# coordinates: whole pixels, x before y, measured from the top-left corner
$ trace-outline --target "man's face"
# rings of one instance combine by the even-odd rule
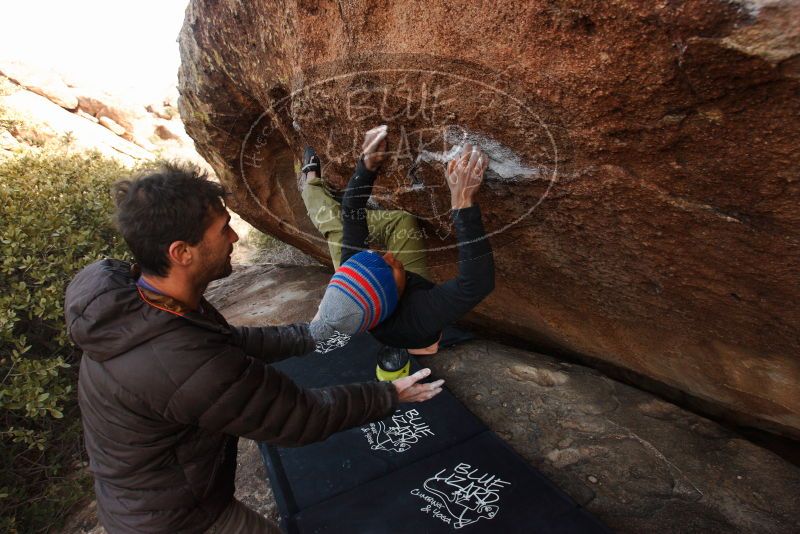
[[[199,259],[197,276],[207,282],[226,277],[232,273],[231,256],[233,249],[233,244],[238,241],[239,237],[230,225],[231,218],[227,210],[223,208],[222,210],[211,209],[210,213],[211,221],[204,233],[202,240],[196,247]]]

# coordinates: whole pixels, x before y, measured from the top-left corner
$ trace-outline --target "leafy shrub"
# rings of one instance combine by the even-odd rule
[[[0,380],[0,464],[0,532],[35,532],[47,530],[60,522],[71,506],[85,497],[90,487],[90,477],[80,468],[82,449],[79,420],[75,394],[77,359],[67,339],[63,316],[64,291],[68,282],[80,268],[102,257],[127,257],[126,246],[113,228],[110,183],[131,172],[119,164],[96,155],[68,155],[61,153],[34,153],[0,161]]]

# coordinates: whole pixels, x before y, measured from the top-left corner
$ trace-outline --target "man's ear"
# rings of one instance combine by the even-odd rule
[[[168,257],[170,264],[185,267],[191,264],[193,260],[192,248],[184,241],[175,241],[170,244],[168,251]]]

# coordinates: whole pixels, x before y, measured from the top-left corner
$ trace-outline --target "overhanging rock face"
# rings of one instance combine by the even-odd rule
[[[181,34],[180,113],[199,150],[233,193],[232,207],[255,226],[323,259],[328,249],[307,216],[297,185],[296,162],[306,143],[322,154],[324,179],[337,188],[346,184],[364,130],[381,123],[389,124],[391,154],[376,188],[376,199],[385,207],[405,209],[420,217],[437,278],[445,278],[456,270],[443,163],[464,140],[478,142],[493,158],[479,199],[498,263],[497,288],[473,318],[489,327],[607,361],[686,392],[765,428],[800,437],[800,63],[800,1],[707,1],[688,4],[507,1],[451,9],[436,2],[246,2],[192,1]]]

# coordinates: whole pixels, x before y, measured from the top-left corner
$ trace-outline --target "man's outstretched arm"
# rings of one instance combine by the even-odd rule
[[[355,171],[349,181],[343,197],[341,210],[343,230],[341,264],[355,254],[368,248],[368,229],[366,205],[371,193],[381,163],[385,154],[386,145],[387,127],[382,125],[368,131],[365,135],[365,140],[362,147],[362,154],[357,163]]]
[[[441,392],[443,380],[423,384],[418,382],[430,375],[430,369],[425,369],[409,377],[391,382],[369,382],[314,389],[301,388],[287,376],[263,362],[247,356],[237,347],[226,345],[219,352],[199,354],[188,352],[180,355],[183,359],[198,358],[193,364],[195,370],[174,393],[168,402],[163,414],[166,419],[232,435],[237,435],[282,446],[298,446],[322,440],[336,432],[384,418],[392,413],[398,403],[426,401]]]
[[[495,272],[493,253],[482,222],[481,211],[475,200],[489,162],[488,155],[466,143],[460,156],[448,163],[446,176],[451,195],[452,214],[459,252],[458,273],[456,277],[423,292],[415,298],[414,306],[423,316],[419,319],[435,330],[440,330],[463,316],[489,295],[494,288]]]
[[[292,356],[296,356],[306,354],[314,350],[315,343],[309,331],[308,324],[304,323],[289,324],[291,325],[255,327],[232,327],[232,343],[240,347],[249,356],[270,363],[276,362]]]

